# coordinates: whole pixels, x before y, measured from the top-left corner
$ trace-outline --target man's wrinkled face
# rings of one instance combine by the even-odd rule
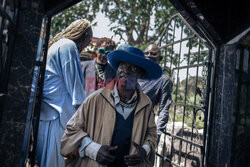
[[[161,58],[160,54],[160,50],[157,45],[153,44],[150,44],[145,50],[144,52],[146,57],[154,62],[159,63],[160,63]]]
[[[125,62],[121,62],[118,67],[117,72],[117,77],[119,80],[121,84],[122,88],[131,89],[135,89],[137,82],[138,79],[143,77],[145,73],[144,69],[141,68],[135,65]]]
[[[97,50],[97,57],[96,61],[101,64],[106,64],[107,62],[107,54],[112,51],[113,51],[113,46],[112,46],[108,43],[105,42],[101,44],[101,45]]]

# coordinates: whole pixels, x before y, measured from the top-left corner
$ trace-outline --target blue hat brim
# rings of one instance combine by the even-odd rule
[[[107,55],[108,59],[108,60],[112,68],[116,71],[120,62],[127,62],[135,65],[142,68],[146,71],[146,74],[143,79],[148,79],[150,80],[160,78],[162,74],[162,70],[160,66],[156,63],[152,61],[141,56],[135,55],[137,54],[130,53],[126,51],[122,50],[116,50],[111,52]]]

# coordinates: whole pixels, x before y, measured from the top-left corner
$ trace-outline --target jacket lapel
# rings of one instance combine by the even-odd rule
[[[103,143],[110,145],[112,140],[114,128],[115,126],[116,115],[116,111],[113,98],[111,95],[111,90],[113,90],[106,87],[100,93],[102,97],[106,102],[107,106],[106,104],[104,108],[105,111],[103,117],[103,125],[102,127],[105,134],[101,135],[103,136]],[[112,84],[112,82],[108,84]]]
[[[139,100],[136,107],[135,114],[135,115],[145,107],[150,104],[150,101],[142,91],[143,90],[139,89],[140,97],[139,95]]]
[[[105,86],[101,92],[102,97],[107,101],[107,104],[108,102],[110,106],[115,110],[115,106],[113,97],[111,95],[111,91],[114,87],[114,83],[116,82],[112,81],[108,83],[109,84]]]
[[[137,104],[134,117],[132,133],[131,142],[135,142],[136,143],[140,145],[142,145],[144,140],[145,135],[147,130],[147,124],[148,118],[145,111],[146,111],[146,108],[150,105],[150,101],[145,94],[144,95],[141,89],[139,89],[140,93],[140,98]],[[132,154],[136,153],[136,149],[132,143],[131,143],[130,154]]]

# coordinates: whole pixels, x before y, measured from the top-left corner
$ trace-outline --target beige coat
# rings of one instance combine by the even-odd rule
[[[61,153],[64,157],[71,155],[72,151],[73,151],[80,146],[82,140],[85,136],[89,136],[92,140],[100,144],[105,145],[109,145],[111,144],[116,117],[115,107],[113,98],[111,94],[111,89],[102,89],[87,98],[83,104],[79,108],[67,124],[66,129],[61,141]],[[156,130],[156,126],[154,120],[154,114],[152,108],[152,103],[148,97],[140,90],[140,98],[135,111],[132,133],[132,141],[140,145],[147,144],[151,146],[151,154],[143,163],[137,166],[153,166],[154,156],[154,152],[156,145],[157,135]],[[66,166],[95,167],[103,166],[91,159],[87,157],[82,158],[78,158],[71,161],[69,158],[66,162]],[[135,154],[136,148],[131,144],[130,153],[128,154]]]

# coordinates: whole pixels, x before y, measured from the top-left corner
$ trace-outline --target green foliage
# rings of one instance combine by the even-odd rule
[[[165,27],[164,27],[168,20],[176,11],[175,9],[168,0],[108,0],[104,1],[100,0],[95,0],[91,1],[83,1],[71,7],[54,17],[52,21],[52,29],[51,33],[54,35],[59,32],[67,26],[74,20],[80,18],[85,18],[89,20],[89,21],[93,21],[96,16],[97,12],[101,11],[103,13],[108,17],[111,23],[110,25],[110,29],[114,34],[119,36],[120,40],[124,40],[126,35],[128,44],[139,46],[144,45],[150,42],[154,42],[159,36]],[[149,35],[149,30],[155,30],[155,34]],[[154,23],[152,22],[154,19]],[[136,38],[133,37],[136,36]]]
[[[143,43],[144,44],[147,42],[148,38],[146,37],[148,32],[150,28],[150,19],[153,14],[153,8],[155,3],[154,0],[153,1],[143,0],[126,0],[128,1],[120,0],[108,0],[103,2],[103,6],[102,10],[105,14],[110,20],[111,24],[116,22],[119,26],[114,27],[110,27],[112,32],[113,30],[114,34],[119,35],[121,40],[124,40],[124,33],[126,34],[128,41],[129,44],[134,45]],[[133,35],[134,33],[137,35],[137,39],[134,39]]]
[[[96,14],[99,10],[99,2],[95,0],[93,1],[83,1],[65,10],[52,18],[51,29],[51,35],[53,36],[58,33],[64,29],[71,23],[77,19],[84,18],[85,18],[91,22],[95,19],[96,15]],[[92,23],[90,24],[94,25],[97,23]]]
[[[170,117],[169,121],[176,122],[182,122],[183,120],[184,119],[184,123],[189,127],[196,127],[198,129],[203,129],[204,127],[204,115],[203,111],[198,111],[190,108],[186,108],[185,111],[185,117],[184,115],[184,111],[183,107],[176,107],[176,109],[173,108],[175,107],[171,107],[169,111],[169,115]],[[175,115],[174,113],[175,111]],[[184,116],[184,118],[182,117]]]
[[[178,83],[178,89],[176,89],[177,84],[173,86],[172,96],[172,100],[176,103],[178,104],[195,105],[202,107],[200,103],[201,97],[201,95],[198,90],[202,87],[201,84],[202,77],[189,76],[188,81],[185,79],[183,80]],[[173,120],[172,121],[178,122],[182,122],[183,118],[185,120],[184,121],[189,127],[194,126],[199,129],[202,129],[204,126],[204,113],[200,110],[195,109],[191,107],[185,107],[185,116],[184,113],[184,108],[183,106],[179,106],[177,105],[175,109],[174,106],[171,106],[170,111],[170,116]],[[197,88],[196,85],[196,78],[197,80]],[[186,89],[186,82],[187,82],[187,90]],[[174,112],[176,113],[174,117]]]

